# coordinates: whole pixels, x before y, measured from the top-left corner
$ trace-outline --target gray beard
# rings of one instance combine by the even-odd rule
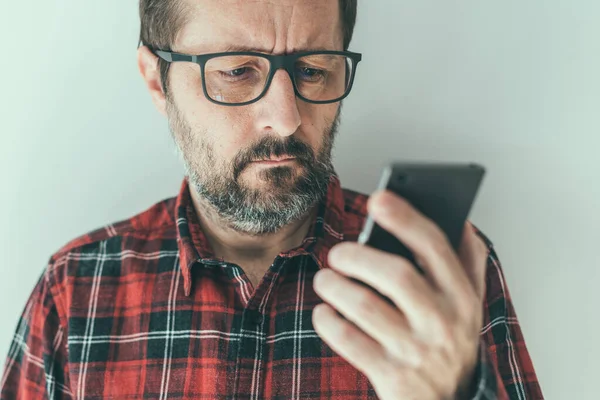
[[[211,145],[201,141],[198,151],[185,151],[184,146],[194,144],[192,129],[184,120],[175,106],[168,103],[169,126],[176,146],[175,150],[184,166],[186,176],[191,187],[218,217],[219,222],[238,232],[255,236],[276,232],[285,226],[306,216],[314,206],[325,198],[329,182],[334,172],[331,157],[334,139],[338,129],[341,106],[332,124],[324,134],[321,149],[316,156],[310,147],[291,135],[284,141],[272,136],[266,136],[247,149],[241,150],[229,166],[222,168],[216,159]],[[294,156],[303,168],[303,173],[290,185],[289,180],[294,178],[294,171],[290,166],[272,167],[260,172],[260,177],[277,188],[286,183],[291,188],[286,191],[253,189],[243,186],[238,177],[251,160],[262,157],[277,156],[283,154]],[[199,155],[194,159],[188,159],[192,155]]]

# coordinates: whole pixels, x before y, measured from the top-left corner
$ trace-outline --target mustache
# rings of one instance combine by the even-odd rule
[[[275,157],[292,157],[296,158],[298,162],[305,166],[310,165],[316,161],[313,149],[305,143],[293,136],[290,136],[284,140],[269,136],[265,136],[252,145],[249,149],[240,152],[233,161],[233,167],[234,179],[236,180],[245,167],[253,161]]]

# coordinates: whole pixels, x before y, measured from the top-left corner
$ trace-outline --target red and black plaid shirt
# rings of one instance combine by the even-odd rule
[[[321,301],[312,288],[313,275],[321,268],[327,268],[326,253],[336,242],[356,240],[365,217],[367,196],[340,188],[338,177],[331,180],[328,194],[302,245],[277,257],[255,290],[241,268],[215,258],[198,222],[185,180],[178,197],[165,200],[131,219],[107,226],[72,241],[55,254],[31,295],[20,320],[10,349],[1,383],[1,399],[51,399],[73,398],[156,399],[373,399],[377,397],[368,379],[330,349],[316,334],[311,323],[311,311]],[[477,383],[471,399],[543,399],[496,254],[488,240],[487,294],[481,338],[481,357],[477,370]]]

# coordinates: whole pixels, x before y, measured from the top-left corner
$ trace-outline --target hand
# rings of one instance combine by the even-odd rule
[[[382,400],[412,399],[454,399],[461,390],[470,386],[477,363],[483,314],[482,309],[485,287],[486,246],[476,235],[472,225],[467,222],[459,253],[455,253],[442,231],[431,221],[415,210],[409,203],[389,191],[375,193],[369,200],[368,209],[378,223],[402,241],[414,254],[425,274],[421,274],[404,258],[355,243],[346,242],[336,246],[329,252],[330,269],[319,270],[314,280],[315,291],[326,302],[313,309],[313,324],[316,331],[329,346],[368,378]],[[371,289],[353,281],[349,277],[364,282],[391,300],[393,305]],[[346,318],[340,318],[336,310]]]

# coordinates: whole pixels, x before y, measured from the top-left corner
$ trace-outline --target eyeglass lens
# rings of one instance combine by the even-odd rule
[[[270,70],[270,63],[267,58],[251,55],[226,55],[212,58],[206,62],[204,69],[204,79],[207,92],[210,98],[218,102],[233,104],[251,101],[260,96],[265,88]],[[294,83],[300,95],[311,101],[331,101],[343,97],[349,86],[353,63],[351,59],[343,55],[321,54],[312,54],[297,59],[294,68]]]

